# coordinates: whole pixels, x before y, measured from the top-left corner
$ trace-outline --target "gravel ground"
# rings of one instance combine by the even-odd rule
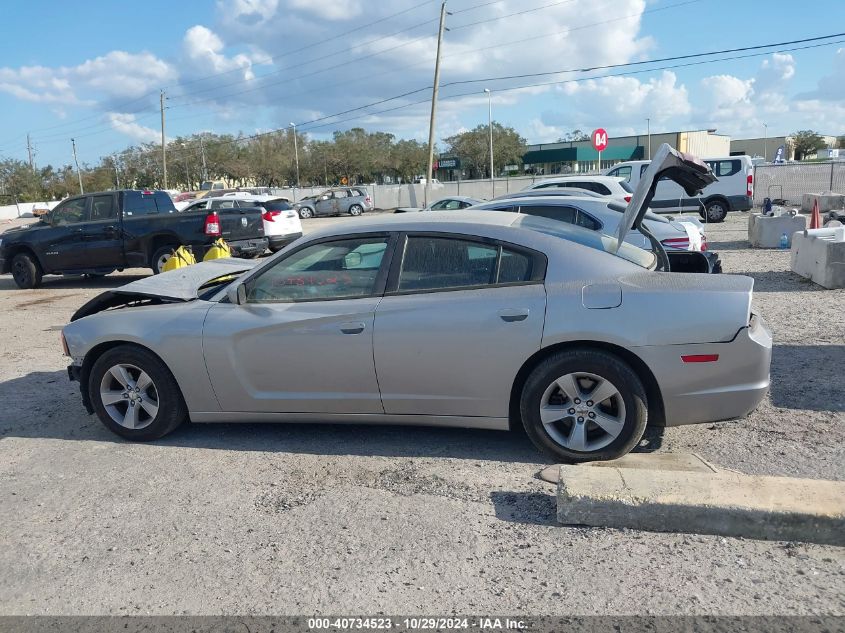
[[[83,411],[76,385],[67,382],[58,331],[77,307],[97,293],[148,273],[129,271],[100,280],[50,278],[40,290],[18,291],[9,276],[0,277],[0,553],[0,614],[234,614],[388,613],[673,614],[845,614],[845,549],[826,546],[606,529],[556,527],[553,487],[535,478],[545,464],[522,433],[414,428],[286,425],[188,425],[156,444],[134,445],[119,440]],[[759,409],[745,420],[672,429],[651,434],[641,450],[692,451],[717,464],[751,473],[845,480],[844,291],[827,291],[788,272],[788,252],[748,250],[745,215],[737,214],[710,230],[711,249],[721,252],[726,272],[749,274],[756,279],[755,304],[775,332],[772,392]],[[307,230],[324,223],[349,220],[313,220],[305,223]]]

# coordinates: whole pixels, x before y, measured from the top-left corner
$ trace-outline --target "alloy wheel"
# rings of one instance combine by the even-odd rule
[[[609,445],[620,435],[625,425],[626,413],[624,401],[618,388],[608,380],[598,375],[586,372],[577,372],[562,375],[547,387],[540,401],[540,418],[544,428],[553,441],[566,449],[582,452],[597,451]]]
[[[159,407],[158,391],[151,377],[137,366],[129,364],[116,364],[103,375],[100,386],[100,397],[105,410],[114,422],[127,429],[142,429],[150,425],[156,417]]]

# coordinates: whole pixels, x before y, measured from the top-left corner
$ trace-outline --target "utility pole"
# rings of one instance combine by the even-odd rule
[[[164,104],[165,100],[165,91],[161,89],[160,96],[161,126],[161,145],[162,157],[163,179],[163,189],[167,190],[168,186],[167,174],[166,155],[165,124],[165,108]]]
[[[441,5],[435,67],[434,80],[432,94],[432,102],[430,114],[430,124],[428,146],[428,153],[427,176],[424,192],[424,200],[426,206],[428,203],[428,192],[431,185],[433,174],[434,145],[436,107],[439,88],[441,49],[443,35],[445,26],[446,6],[446,1],[444,0]]]
[[[208,180],[207,168],[206,163],[206,158],[204,150],[203,137],[204,136],[200,135],[200,143],[202,162],[202,180]]]
[[[29,132],[26,136],[27,146],[29,166],[32,171],[34,169],[34,165],[32,148],[31,141]]]
[[[71,138],[74,161],[77,169],[78,179],[80,190],[80,194],[84,194],[84,189],[76,151],[75,138]]]
[[[296,131],[296,127],[295,123],[291,122],[290,124],[292,128],[293,132],[293,136],[295,151],[296,177],[296,189],[300,188],[300,173],[298,155],[298,145]],[[296,198],[296,191],[295,189],[293,196],[295,202]]]
[[[120,188],[119,172],[118,167],[117,157],[116,155],[112,155],[114,171],[115,171],[116,185],[116,189],[119,190]]]
[[[767,157],[767,127],[768,127],[766,123],[763,123],[764,131],[763,154],[764,162],[768,160]]]
[[[495,195],[494,161],[493,159],[493,139],[492,116],[492,94],[490,89],[485,88],[484,91],[488,97],[488,118],[489,140],[490,169],[491,191],[491,200]]]
[[[648,148],[648,152],[647,159],[651,161],[651,147],[650,126],[650,118],[647,118],[647,128]]]

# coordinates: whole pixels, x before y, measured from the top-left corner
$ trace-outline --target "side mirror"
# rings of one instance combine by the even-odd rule
[[[226,293],[229,302],[236,305],[241,305],[246,303],[246,290],[243,283],[233,283],[228,286]]]

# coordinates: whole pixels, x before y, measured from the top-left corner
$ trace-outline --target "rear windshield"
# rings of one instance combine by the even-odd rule
[[[653,253],[624,242],[621,245],[618,251],[614,252],[618,243],[616,238],[594,231],[537,216],[525,215],[519,215],[513,225],[564,239],[598,250],[615,255],[644,268],[651,269],[656,263],[656,258]]]
[[[624,190],[628,193],[633,193],[634,189],[630,184],[628,181],[622,180],[619,183]]]
[[[176,211],[175,207],[171,198],[166,192],[162,191],[149,192],[135,191],[125,191],[123,201],[123,210],[126,216],[137,216],[164,213],[171,213]]]
[[[262,207],[270,211],[280,211],[289,210],[293,208],[288,202],[284,201],[270,201],[266,202],[260,203]]]

